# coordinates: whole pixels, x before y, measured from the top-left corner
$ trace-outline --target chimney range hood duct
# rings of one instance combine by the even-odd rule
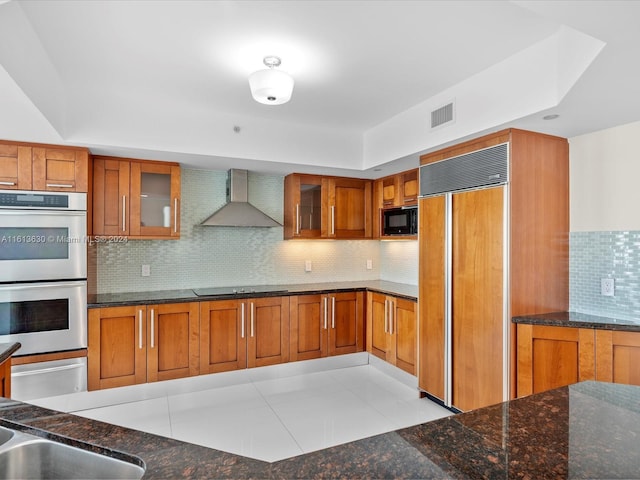
[[[227,203],[200,224],[203,226],[222,226],[245,227],[276,227],[282,225],[275,220],[264,213],[248,202],[248,174],[247,170],[232,169],[228,171],[227,184]]]

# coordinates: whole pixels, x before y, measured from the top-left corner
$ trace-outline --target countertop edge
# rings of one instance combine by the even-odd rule
[[[516,324],[521,324],[577,328],[586,328],[599,330],[640,331],[640,323],[635,323],[629,320],[618,319],[611,317],[600,316],[568,311],[561,311],[542,314],[513,316],[512,322]]]

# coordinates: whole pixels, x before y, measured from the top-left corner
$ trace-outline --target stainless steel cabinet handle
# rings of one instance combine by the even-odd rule
[[[384,332],[387,333],[388,333],[388,305],[389,301],[386,299],[385,298],[384,317]]]
[[[325,296],[323,300],[324,300],[324,329],[326,330],[328,326],[328,298]]]
[[[14,186],[17,184],[14,182],[0,181],[0,185],[13,186]]]
[[[241,305],[241,338],[245,338],[245,305],[243,302]]]
[[[250,322],[251,320],[250,329],[250,334],[253,339],[254,335],[254,304],[252,301],[250,304]]]
[[[139,349],[143,349],[143,314],[142,310],[139,310]]]
[[[46,185],[47,187],[56,188],[74,188],[74,185],[70,184],[63,184],[51,183],[47,183]]]
[[[332,301],[332,321],[331,325],[332,329],[335,329],[335,297],[331,297]]]
[[[395,321],[394,314],[394,305],[395,301],[391,300],[389,302],[390,307],[389,310],[389,334],[393,335],[394,327],[394,319]]]
[[[151,324],[150,328],[151,328],[150,334],[151,338],[151,347],[152,349],[155,348],[154,329],[154,309],[151,309],[150,316],[151,314]]]
[[[126,231],[126,197],[127,196],[123,195],[122,200],[122,230],[123,232]]]
[[[335,233],[335,206],[331,206],[331,235],[334,235]]]
[[[296,234],[299,235],[300,233],[300,219],[299,208],[299,204],[296,204]]]
[[[174,233],[177,233],[178,217],[178,200],[176,197],[174,200]]]

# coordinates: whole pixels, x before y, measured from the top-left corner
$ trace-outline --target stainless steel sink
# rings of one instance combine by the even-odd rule
[[[15,479],[139,479],[143,476],[145,469],[135,464],[114,458],[42,438],[22,432],[0,427],[0,478]]]

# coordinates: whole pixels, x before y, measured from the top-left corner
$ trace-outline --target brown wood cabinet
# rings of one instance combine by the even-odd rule
[[[9,189],[47,191],[55,191],[88,192],[89,180],[89,151],[85,148],[26,143],[28,144],[6,141],[0,141],[0,189]]]
[[[183,377],[198,374],[198,302],[187,303],[114,307],[89,309],[88,322],[88,389],[94,390]]]
[[[364,311],[364,292],[346,292],[343,293],[291,296],[290,301],[291,334],[290,339],[290,361],[314,359],[329,356],[363,351],[364,347],[363,315]]]
[[[419,223],[419,294],[421,305],[419,322],[419,386],[423,390],[462,410],[469,410],[500,402],[516,395],[515,327],[508,316],[565,311],[568,306],[568,233],[569,229],[568,160],[567,139],[512,129],[499,132],[420,157],[422,165],[455,158],[492,147],[506,153],[509,172],[508,185],[430,196],[420,200]],[[479,161],[476,157],[465,157],[472,161]]]
[[[373,186],[373,214],[374,218],[373,223],[373,234],[374,238],[380,238],[382,235],[382,227],[381,210],[387,208],[393,208],[413,205],[417,205],[418,201],[419,188],[418,169],[413,169],[401,173],[375,180]],[[417,235],[403,237],[390,237],[397,239],[416,239]]]
[[[32,162],[33,190],[88,192],[89,171],[89,157],[87,149],[73,149],[62,147],[32,147]]]
[[[10,356],[4,362],[0,363],[0,397],[9,398],[11,397],[11,369],[12,361]]]
[[[524,396],[586,380],[595,380],[595,367],[594,346],[595,338],[593,329],[517,324],[517,397]]]
[[[373,292],[368,292],[367,297],[367,351],[376,356],[398,367],[411,374],[416,376],[417,346],[416,302],[405,299]]]
[[[29,146],[10,143],[0,142],[0,189],[32,190],[32,148]]]
[[[200,373],[213,373],[252,367],[264,366],[287,362],[289,358],[289,297],[266,297],[262,298],[239,300],[218,300],[200,303]]]
[[[180,168],[178,164],[111,157],[95,156],[93,160],[93,235],[119,235],[134,239],[177,239],[180,235]]]
[[[596,346],[596,380],[600,381],[626,384],[633,385],[640,385],[640,332],[635,332],[604,330],[595,330]]]
[[[368,180],[340,177],[329,177],[301,174],[290,174],[285,179],[284,212],[284,239],[305,238],[322,238],[345,239],[371,238],[372,234],[371,204],[372,198],[372,182]]]

